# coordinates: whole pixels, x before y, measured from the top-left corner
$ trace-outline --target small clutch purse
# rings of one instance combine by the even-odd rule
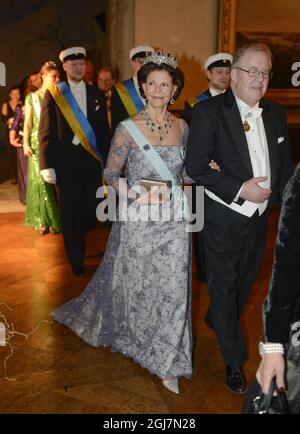
[[[140,181],[140,185],[147,189],[147,191],[150,191],[152,187],[160,187],[158,188],[164,187],[170,189],[172,188],[172,182],[169,180],[159,180],[143,178]]]
[[[172,183],[170,180],[160,180],[143,178],[140,181],[140,185],[145,188],[148,192],[150,192],[152,187],[156,187],[160,188],[159,194],[160,198],[161,201],[164,202],[168,201],[171,199],[171,195]]]

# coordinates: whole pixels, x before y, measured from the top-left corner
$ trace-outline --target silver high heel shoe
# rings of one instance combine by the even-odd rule
[[[175,377],[167,377],[169,378],[162,379],[162,383],[165,388],[172,392],[176,394],[179,394],[179,388],[178,379]]]

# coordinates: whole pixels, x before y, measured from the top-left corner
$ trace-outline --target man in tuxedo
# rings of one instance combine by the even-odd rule
[[[101,171],[106,159],[109,147],[109,133],[106,115],[106,106],[104,94],[96,88],[84,82],[86,50],[82,47],[70,47],[60,53],[59,57],[62,62],[67,78],[66,82],[58,83],[56,87],[49,88],[45,93],[41,113],[39,133],[40,157],[40,165],[41,173],[46,182],[53,183],[57,185],[64,241],[68,259],[74,274],[81,278],[85,276],[84,259],[85,247],[84,238],[86,233],[96,221],[96,209],[97,205],[96,190],[101,184]]]
[[[230,84],[230,76],[232,61],[232,55],[224,52],[219,52],[207,58],[204,65],[207,79],[209,83],[208,89],[204,92],[191,99],[185,103],[185,108],[182,116],[190,126],[192,115],[192,109],[196,104],[209,98],[214,97],[226,91]],[[206,281],[205,264],[203,241],[202,231],[193,234],[193,247],[198,278],[201,282]],[[195,184],[193,184],[193,202],[195,199]]]
[[[140,94],[137,78],[137,74],[142,65],[147,54],[154,51],[152,47],[143,45],[134,47],[130,50],[129,55],[130,62],[133,74],[132,77],[121,82],[117,82],[112,89],[111,100],[111,129],[113,134],[118,124],[129,117],[132,117],[144,108],[146,104]]]
[[[260,266],[263,254],[267,227],[268,209],[273,202],[280,200],[283,189],[292,172],[292,164],[284,111],[281,106],[263,98],[271,76],[272,56],[268,47],[263,44],[252,44],[241,48],[234,54],[231,75],[231,89],[220,95],[197,104],[193,110],[187,153],[186,167],[188,175],[193,178],[197,185],[205,187],[204,227],[203,232],[206,271],[210,300],[210,305],[205,322],[215,331],[226,367],[226,383],[233,392],[242,393],[246,391],[246,383],[242,370],[242,366],[246,358],[246,352],[244,338],[239,320]],[[212,159],[219,164],[219,170],[210,168],[209,164]]]

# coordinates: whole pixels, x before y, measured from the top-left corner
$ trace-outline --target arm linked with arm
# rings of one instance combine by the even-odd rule
[[[218,196],[227,203],[231,203],[236,196],[242,185],[242,181],[227,172],[224,168],[221,161],[216,160],[221,167],[221,171],[211,169],[209,165],[212,159],[215,159],[216,145],[218,140],[217,135],[218,128],[217,121],[208,114],[206,108],[203,104],[198,104],[193,108],[192,115],[192,119],[188,141],[186,164],[186,173],[194,180],[196,184],[207,188]]]

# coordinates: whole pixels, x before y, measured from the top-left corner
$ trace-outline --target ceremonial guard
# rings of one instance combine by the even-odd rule
[[[221,52],[211,56],[206,60],[204,65],[207,79],[209,83],[209,87],[202,93],[193,98],[186,102],[183,117],[190,125],[191,119],[191,115],[192,109],[199,101],[203,101],[207,99],[215,96],[225,92],[230,85],[230,76],[232,61],[232,55],[227,53]]]
[[[96,209],[97,205],[96,192],[101,183],[101,173],[107,157],[109,146],[109,131],[107,122],[105,97],[100,90],[84,82],[86,50],[82,47],[71,47],[61,52],[59,57],[63,66],[67,80],[51,86],[45,93],[41,113],[39,133],[40,155],[40,167],[42,175],[46,182],[57,184],[64,241],[67,255],[74,274],[81,278],[85,275],[84,260],[85,247],[84,238],[86,233],[92,226],[96,220]]]
[[[133,73],[132,77],[121,82],[117,82],[112,89],[111,104],[111,116],[112,132],[113,134],[119,123],[127,118],[135,115],[143,109],[146,104],[143,98],[141,97],[138,85],[137,74],[141,67],[147,54],[154,51],[152,47],[148,46],[138,46],[131,49],[129,53],[129,57]]]

